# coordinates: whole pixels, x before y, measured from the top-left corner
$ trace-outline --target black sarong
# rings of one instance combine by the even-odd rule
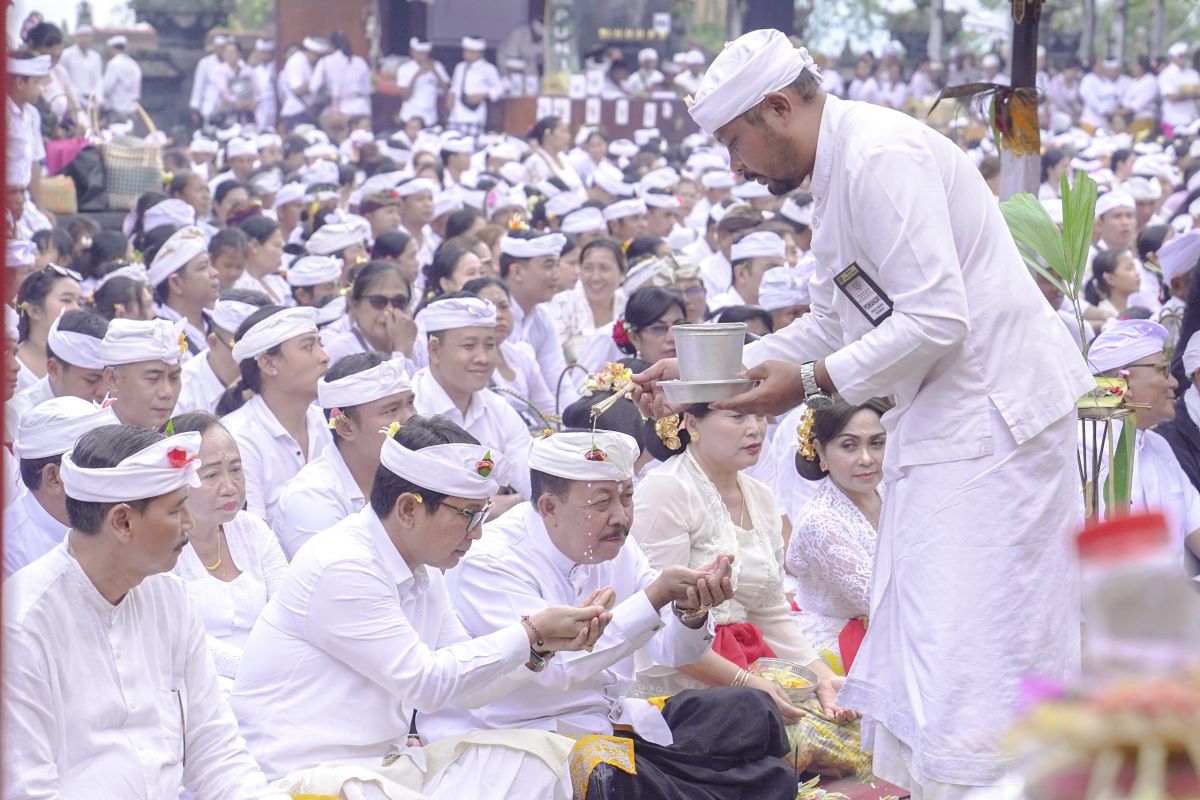
[[[633,740],[637,775],[632,775],[603,762],[593,770],[588,787],[588,800],[794,800],[797,790],[796,772],[782,759],[789,747],[784,724],[773,699],[763,691],[746,688],[716,688],[684,691],[666,701],[663,715],[673,734],[674,744],[668,747],[658,746],[633,734],[617,733]]]

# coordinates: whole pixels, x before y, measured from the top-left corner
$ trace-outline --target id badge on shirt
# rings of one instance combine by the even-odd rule
[[[892,314],[893,303],[887,295],[856,262],[852,262],[849,266],[834,276],[835,285],[847,298],[874,326],[878,326]]]

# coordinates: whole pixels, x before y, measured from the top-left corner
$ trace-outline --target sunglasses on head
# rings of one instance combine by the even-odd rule
[[[363,299],[367,300],[373,309],[380,311],[386,309],[389,304],[394,308],[398,310],[402,310],[408,307],[410,300],[409,296],[399,295],[390,297],[380,294],[374,294],[372,295],[365,295]]]

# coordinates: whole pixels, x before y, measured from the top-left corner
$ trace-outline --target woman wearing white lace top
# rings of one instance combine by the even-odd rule
[[[861,406],[851,406],[839,400],[831,409],[807,413],[800,425],[802,435],[795,466],[802,477],[818,483],[816,494],[797,515],[786,555],[786,570],[797,579],[796,601],[802,612],[796,618],[817,651],[843,675],[848,669],[864,630],[870,608],[872,567],[882,500],[881,483],[886,434],[879,418],[891,405],[878,397]],[[844,629],[847,635],[846,649],[839,644]]]
[[[238,445],[215,416],[201,411],[176,416],[171,423],[174,433],[199,432],[202,436],[199,477],[202,485],[191,489],[186,504],[194,524],[173,572],[185,582],[191,601],[202,618],[218,676],[231,681],[236,676],[246,638],[268,600],[282,581],[288,565],[275,535],[260,518],[242,509],[245,501],[245,479]]]
[[[625,310],[626,296],[622,288],[626,272],[626,259],[620,244],[611,238],[602,237],[582,246],[579,279],[572,289],[555,294],[549,305],[550,314],[568,362],[573,364],[584,343],[598,328],[613,323]]]
[[[558,117],[551,116],[540,119],[533,128],[529,137],[532,147],[532,152],[525,162],[525,183],[534,186],[552,177],[560,179],[566,186],[568,190],[580,190],[584,188],[582,181],[566,155],[566,151],[571,145],[571,132],[566,123]]]
[[[661,419],[656,427],[661,439],[647,443],[666,462],[646,476],[635,488],[632,534],[656,569],[678,564],[693,566],[710,562],[716,554],[733,553],[733,599],[715,610],[717,626],[712,650],[699,661],[677,672],[648,663],[639,663],[639,685],[643,691],[668,694],[699,686],[749,685],[772,694],[786,723],[797,723],[803,715],[778,685],[755,675],[746,680],[743,670],[760,657],[777,657],[807,666],[822,678],[816,694],[826,714],[839,719],[852,719],[854,714],[837,706],[835,698],[842,681],[816,654],[791,615],[791,607],[784,593],[782,519],[768,486],[741,473],[758,461],[766,429],[765,417],[693,406],[683,413],[677,433],[665,428]]]

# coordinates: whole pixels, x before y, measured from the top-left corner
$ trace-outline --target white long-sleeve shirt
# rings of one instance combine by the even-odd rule
[[[511,618],[533,614],[551,605],[580,605],[595,588],[612,587],[616,595],[611,621],[591,652],[563,652],[555,655],[533,681],[471,712],[449,711],[426,718],[421,732],[434,740],[472,728],[525,728],[572,733],[611,734],[613,723],[632,725],[641,736],[664,745],[671,743],[671,733],[658,711],[645,701],[627,696],[634,685],[634,654],[640,650],[655,663],[672,667],[695,663],[711,648],[713,620],[693,631],[678,621],[667,606],[655,612],[644,590],[658,576],[635,541],[629,537],[614,560],[590,565],[577,565],[554,545],[535,507],[525,502],[487,525],[482,538],[446,577],[458,617],[469,634],[481,636],[503,628]]]
[[[38,559],[63,541],[68,528],[50,515],[31,491],[26,490],[3,511],[3,575],[5,580],[16,571]]]
[[[427,126],[435,124],[438,119],[439,79],[449,85],[450,78],[444,66],[439,61],[434,61],[430,71],[420,72],[420,64],[414,60],[409,60],[397,69],[395,81],[398,86],[405,87],[411,86],[411,93],[401,106],[400,119],[404,121],[419,116]]]
[[[488,101],[498,100],[503,96],[504,84],[498,69],[492,64],[481,59],[473,62],[461,62],[456,65],[451,78],[450,90],[455,100],[449,116],[448,124],[476,128],[478,133],[486,125]],[[468,108],[463,102],[464,98],[473,95],[486,95],[486,99],[473,109]]]
[[[297,554],[278,593],[271,599],[247,641],[231,701],[249,748],[269,777],[321,762],[384,757],[394,743],[403,746],[414,710],[431,714],[451,702],[467,706],[483,704],[535,675],[524,666],[529,656],[529,638],[517,615],[492,636],[470,639],[453,611],[441,571],[421,566],[413,570],[400,555],[376,514],[369,507],[316,536]]]
[[[5,798],[121,798],[125,800],[175,800],[184,786],[207,800],[287,797],[269,793],[263,775],[249,755],[227,703],[220,692],[201,623],[190,604],[183,584],[172,575],[150,575],[114,606],[102,596],[63,543],[4,583],[4,776]]]
[[[138,64],[126,53],[117,53],[109,61],[105,68],[103,80],[103,104],[106,109],[121,115],[131,115],[135,113],[135,107],[141,96],[142,71]]]
[[[528,463],[533,441],[528,428],[520,416],[502,396],[487,389],[476,392],[472,397],[466,415],[462,413],[430,372],[429,367],[423,367],[412,377],[415,409],[422,415],[441,415],[462,427],[487,447],[496,449],[510,461],[509,478],[513,489],[524,498],[529,498],[530,488]]]
[[[76,98],[81,103],[85,103],[88,98],[100,90],[103,71],[103,63],[100,53],[91,49],[83,50],[76,44],[64,49],[58,63],[65,71]]]
[[[371,72],[367,63],[361,56],[353,55],[348,57],[338,49],[318,60],[309,81],[309,90],[314,96],[324,88],[328,90],[332,109],[345,116],[370,116]]]
[[[1154,74],[1149,72],[1129,82],[1125,87],[1121,96],[1120,105],[1132,110],[1135,119],[1144,119],[1156,117],[1158,113],[1159,99],[1159,88],[1157,78]]]
[[[1162,98],[1162,122],[1177,126],[1189,124],[1200,116],[1200,100],[1193,98],[1173,100],[1168,99],[1169,96],[1176,95],[1181,87],[1200,85],[1200,72],[1191,67],[1181,68],[1173,62],[1166,66],[1158,76],[1158,83]]]
[[[208,89],[208,84],[211,78],[211,71],[221,63],[216,53],[208,53],[199,59],[195,67],[192,85],[189,100],[189,108],[198,112],[201,110],[202,101]]]
[[[1083,106],[1081,121],[1094,127],[1107,126],[1111,115],[1116,111],[1120,95],[1117,84],[1105,77],[1093,73],[1089,73],[1080,80],[1079,93]]]
[[[367,499],[345,463],[336,445],[331,445],[299,471],[284,487],[279,499],[279,509],[274,522],[275,533],[288,559],[293,559],[301,547],[316,534],[333,526],[364,507]]]
[[[308,87],[313,73],[313,67],[303,50],[294,53],[288,58],[279,77],[279,94],[282,104],[280,111],[280,117],[294,116],[305,112]]]
[[[226,387],[213,370],[209,362],[207,350],[203,350],[183,363],[181,371],[181,390],[173,415],[196,411],[215,413],[216,407]]]

